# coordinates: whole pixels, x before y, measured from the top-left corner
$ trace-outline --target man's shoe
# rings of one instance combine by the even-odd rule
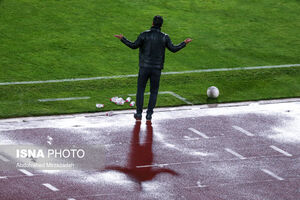
[[[152,117],[152,114],[147,114],[146,116],[146,120],[147,120],[151,121]]]
[[[142,118],[142,114],[136,114],[138,113],[134,114],[134,117],[135,119],[140,121]]]

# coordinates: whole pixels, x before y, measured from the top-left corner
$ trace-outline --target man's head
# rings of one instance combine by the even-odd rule
[[[163,19],[162,16],[157,15],[157,17],[156,15],[153,19],[153,26],[160,27],[161,27],[163,23]]]

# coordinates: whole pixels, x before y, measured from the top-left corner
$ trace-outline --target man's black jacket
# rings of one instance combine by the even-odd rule
[[[160,28],[156,27],[153,26],[151,29],[140,34],[135,42],[128,41],[124,36],[121,40],[124,44],[133,49],[139,48],[139,66],[142,67],[149,67],[163,69],[164,62],[165,56],[165,48],[167,47],[170,51],[175,53],[187,45],[184,41],[178,45],[174,46],[169,36],[166,34],[160,31]]]

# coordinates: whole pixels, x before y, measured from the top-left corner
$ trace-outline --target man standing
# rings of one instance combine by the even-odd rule
[[[136,120],[141,120],[142,116],[143,107],[144,99],[144,93],[145,89],[148,79],[150,79],[150,98],[149,100],[146,118],[148,120],[152,119],[153,110],[156,104],[161,72],[163,68],[165,55],[165,48],[167,47],[170,51],[174,53],[185,47],[187,43],[193,41],[189,38],[188,38],[178,45],[173,45],[173,44],[169,36],[161,31],[161,27],[163,23],[163,18],[160,16],[155,16],[153,19],[153,23],[151,29],[144,32],[140,34],[135,42],[132,42],[126,39],[122,34],[118,35],[115,35],[115,37],[119,38],[124,44],[133,49],[139,48],[139,71],[137,87],[136,104],[136,114],[133,115]]]

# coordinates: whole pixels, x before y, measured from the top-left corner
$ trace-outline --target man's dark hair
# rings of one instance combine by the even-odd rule
[[[163,20],[162,16],[157,15],[157,17],[156,15],[153,19],[153,25],[157,27],[161,27],[163,23]]]

